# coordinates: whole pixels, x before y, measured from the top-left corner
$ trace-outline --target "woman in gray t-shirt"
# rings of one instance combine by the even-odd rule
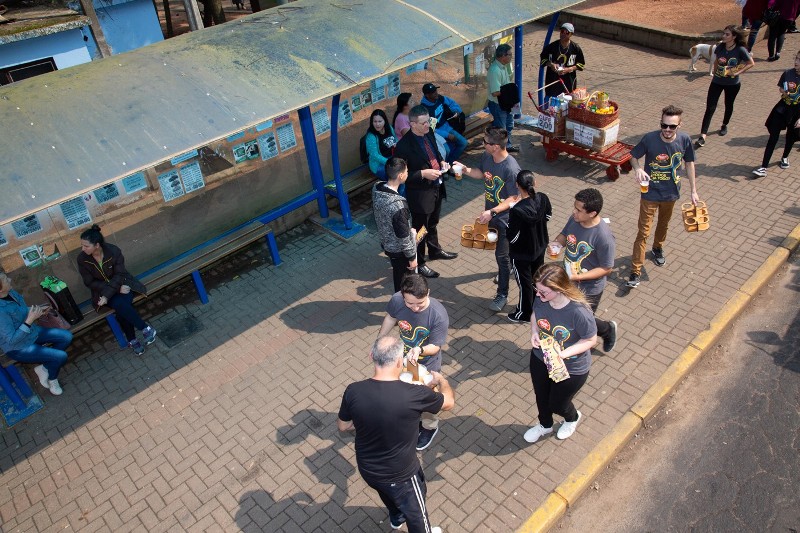
[[[526,431],[523,438],[528,442],[532,443],[553,431],[553,413],[562,416],[564,420],[557,433],[559,439],[566,439],[573,434],[582,416],[572,403],[574,397],[587,380],[591,361],[591,349],[596,342],[597,330],[593,314],[582,292],[570,279],[561,264],[549,263],[542,266],[535,274],[534,283],[537,295],[533,305],[531,343],[530,370],[538,411],[539,424]],[[557,383],[551,379],[545,362],[542,346],[554,346],[549,352],[555,351],[565,364],[569,377]]]

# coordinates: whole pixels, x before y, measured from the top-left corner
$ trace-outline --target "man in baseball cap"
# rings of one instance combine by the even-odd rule
[[[422,89],[424,96],[419,103],[428,110],[430,117],[437,118],[436,133],[446,139],[450,150],[446,160],[451,163],[457,159],[464,151],[468,143],[463,136],[464,114],[461,107],[452,99],[438,93],[439,86],[427,82]]]
[[[559,40],[552,42],[545,47],[541,54],[541,64],[547,67],[545,74],[545,97],[557,96],[562,93],[572,92],[577,86],[577,78],[576,71],[585,69],[585,62],[583,52],[577,44],[571,41],[571,37],[574,33],[574,26],[570,23],[563,23],[561,27]]]

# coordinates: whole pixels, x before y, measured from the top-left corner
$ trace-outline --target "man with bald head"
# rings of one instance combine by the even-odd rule
[[[392,528],[397,529],[406,522],[409,532],[436,533],[440,528],[430,526],[426,509],[426,487],[424,475],[416,453],[420,416],[423,412],[432,413],[452,409],[454,405],[454,392],[440,372],[432,371],[433,380],[429,386],[406,383],[399,379],[403,366],[404,343],[396,337],[384,336],[377,338],[370,355],[374,364],[374,376],[370,379],[350,384],[345,390],[338,416],[337,425],[340,431],[356,431],[355,450],[359,471],[367,484],[376,490],[388,510]],[[433,387],[438,386],[441,392],[434,392]]]

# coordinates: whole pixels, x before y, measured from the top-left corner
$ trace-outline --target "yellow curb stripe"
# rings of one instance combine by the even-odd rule
[[[653,415],[662,403],[755,295],[776,273],[792,252],[800,247],[800,223],[776,249],[713,318],[708,329],[700,333],[630,410],[624,415],[607,436],[598,443],[589,454],[545,500],[519,528],[516,533],[545,533],[553,527],[593,481],[635,434],[646,420]]]
[[[758,292],[767,282],[771,280],[790,255],[789,248],[778,247],[753,274],[744,284],[739,291],[754,297]]]
[[[694,346],[702,352],[704,352],[713,346],[728,325],[742,312],[749,302],[753,295],[737,291],[732,298],[727,301],[719,312],[712,319],[707,329],[699,333],[691,343]]]
[[[594,480],[606,467],[612,459],[642,427],[642,419],[633,413],[627,411],[614,427],[613,431],[599,442],[589,454],[583,459],[562,484],[555,488],[555,492],[566,500],[568,508],[573,506],[584,491],[591,485]]]
[[[520,527],[516,533],[543,533],[547,531],[558,522],[565,513],[567,508],[566,501],[555,493],[551,493],[532,515]]]
[[[694,346],[689,346],[667,369],[662,375],[643,395],[631,408],[632,413],[646,421],[653,416],[663,402],[702,356],[702,352]]]

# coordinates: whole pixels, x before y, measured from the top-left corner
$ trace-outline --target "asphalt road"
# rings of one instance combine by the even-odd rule
[[[800,532],[800,260],[796,254],[771,284],[762,291],[722,338],[715,351],[705,357],[635,440],[625,449],[553,531],[581,531],[648,532],[653,531]]]

